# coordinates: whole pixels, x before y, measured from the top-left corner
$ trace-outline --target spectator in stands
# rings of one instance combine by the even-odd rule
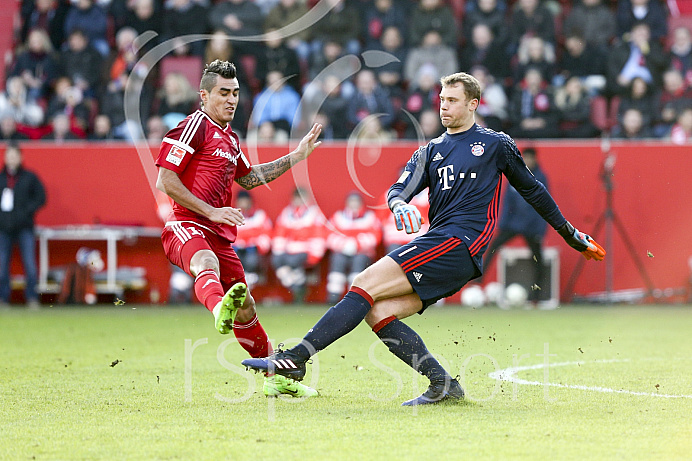
[[[103,59],[100,53],[95,49],[89,45],[88,39],[82,30],[78,29],[74,29],[68,37],[67,44],[67,49],[62,52],[60,56],[64,74],[71,79],[75,86],[79,88],[87,97],[95,97],[100,89],[99,86],[102,79],[102,74],[98,70],[102,68]]]
[[[273,123],[269,121],[265,121],[258,127],[248,130],[246,137],[247,145],[255,145],[263,143],[268,144],[284,144],[288,142],[289,138],[289,133],[282,129],[277,129]]]
[[[167,131],[173,127],[168,127],[160,116],[155,115],[148,118],[146,124],[146,136],[147,142],[153,145],[159,145],[167,132]]]
[[[627,33],[632,31],[633,27],[640,22],[644,22],[649,26],[651,38],[657,41],[665,38],[667,34],[667,21],[666,12],[662,3],[658,0],[618,0],[616,13],[617,29],[616,33],[618,37],[624,37]]]
[[[159,104],[157,112],[162,118],[166,126],[174,127],[188,115],[193,112],[197,106],[199,99],[197,91],[193,88],[185,76],[177,72],[170,72],[164,79],[162,87],[159,91]]]
[[[590,119],[591,105],[591,101],[586,89],[579,77],[574,76],[568,79],[564,86],[557,88],[555,96],[555,103],[556,107],[559,112],[561,137],[568,138],[590,138],[599,135],[598,130],[593,124]]]
[[[484,24],[489,27],[496,42],[504,48],[508,38],[508,29],[505,17],[505,12],[500,6],[497,0],[479,0],[477,6],[470,11],[468,11],[464,17],[463,23],[464,27],[464,33],[467,42],[472,40],[474,30],[478,24]]]
[[[149,70],[144,63],[138,61],[139,56],[134,44],[136,33],[133,28],[123,27],[116,35],[116,47],[110,59],[107,74],[108,81],[100,98],[99,105],[100,112],[108,115],[112,122],[114,133],[117,139],[133,140],[138,138],[140,129],[133,120],[126,119],[124,111],[125,102],[124,93],[129,80],[135,91],[141,89],[139,107],[142,112],[140,116],[142,120],[146,120],[153,100],[153,89],[144,82]]]
[[[0,93],[0,118],[9,117],[17,123],[29,126],[36,127],[42,124],[44,117],[44,112],[40,105],[34,100],[30,99],[22,77],[16,76],[8,79],[6,83],[6,87],[4,92]]]
[[[364,9],[364,13],[363,30],[361,35],[364,39],[365,45],[367,49],[376,48],[381,42],[384,31],[388,28],[394,28],[399,31],[401,36],[405,37],[407,33],[408,11],[408,6],[405,2],[398,0],[373,0],[365,4]]]
[[[159,35],[161,34],[163,21],[162,20],[162,13],[154,0],[129,0],[128,5],[126,19],[127,26],[132,28],[140,35],[148,31],[152,31]],[[146,42],[143,46],[142,55],[159,43],[159,37],[157,36]],[[190,21],[192,18],[188,18]]]
[[[369,144],[385,144],[395,139],[396,139],[396,133],[392,130],[386,129],[383,125],[378,115],[373,114],[365,117],[359,124],[354,132],[355,138],[359,141]]]
[[[647,84],[656,88],[661,88],[662,74],[669,62],[669,58],[658,41],[651,39],[649,26],[642,21],[633,26],[628,41],[624,41],[613,48],[608,56],[607,69],[607,85],[611,94],[621,94],[625,93],[631,82],[636,77],[641,77]]]
[[[409,45],[413,47],[419,47],[424,46],[425,39],[428,33],[432,31],[437,32],[440,38],[440,43],[455,50],[458,43],[455,18],[451,9],[441,0],[421,0],[418,6],[412,11],[409,21]],[[448,74],[442,71],[443,76]]]
[[[688,108],[692,107],[692,89],[686,84],[680,71],[672,67],[664,73],[663,81],[664,79],[663,89],[658,98],[658,109],[656,113],[659,115],[658,123],[655,127],[655,134],[660,137],[669,133],[673,125],[677,120],[682,111]]]
[[[63,113],[56,113],[51,119],[51,131],[40,139],[46,141],[51,141],[56,144],[60,144],[67,141],[79,140],[81,138],[72,131],[69,117]]]
[[[514,82],[520,81],[528,68],[538,69],[544,81],[551,82],[555,73],[555,53],[554,48],[551,44],[547,44],[541,37],[537,36],[529,37],[526,36],[521,39],[517,53],[518,63],[514,73]]]
[[[103,56],[108,56],[110,52],[110,48],[107,39],[108,18],[106,12],[92,0],[77,0],[72,4],[65,20],[64,33],[69,36],[74,29],[79,29],[83,31],[89,39],[90,45],[98,51]]]
[[[38,278],[35,251],[36,242],[34,236],[34,215],[44,204],[46,199],[43,185],[37,175],[22,167],[22,152],[16,144],[10,144],[5,148],[4,161],[4,168],[0,173],[0,188],[2,195],[0,202],[0,304],[7,305],[10,299],[10,264],[13,247],[17,245],[20,249],[25,278],[25,301],[30,308],[39,308],[39,298],[36,289]]]
[[[90,119],[90,107],[84,102],[82,92],[78,87],[74,86],[68,77],[61,77],[56,81],[54,95],[50,100],[47,111],[47,118],[52,119],[58,114],[63,114],[67,116],[70,123],[71,130],[83,137],[88,130]]]
[[[686,82],[687,86],[692,86],[692,40],[691,31],[685,27],[677,27],[673,33],[673,42],[670,49],[671,55],[671,66],[681,72]]]
[[[300,96],[293,88],[286,84],[283,73],[274,70],[267,73],[266,85],[265,89],[254,97],[254,107],[251,118],[250,129],[261,126],[265,122],[269,121],[277,128],[290,133],[294,123],[298,125],[300,121]]]
[[[510,36],[510,46],[509,50],[511,54],[515,53],[520,43],[525,36],[536,36],[541,38],[546,42],[554,45],[556,40],[553,15],[546,7],[537,0],[518,0],[514,7],[511,15]]]
[[[471,33],[470,42],[465,46],[461,50],[459,62],[460,68],[468,70],[475,66],[483,66],[489,71],[491,75],[498,79],[503,79],[509,75],[508,59],[504,52],[506,46],[495,38],[491,28],[488,24],[480,22],[474,26]]]
[[[415,79],[410,83],[403,108],[412,115],[415,119],[419,119],[420,115],[427,110],[439,111],[439,94],[440,90],[439,81],[439,75],[434,67],[428,64],[421,67],[418,71]],[[407,126],[407,138],[415,138],[416,134],[415,127],[409,117],[406,116],[402,118]]]
[[[610,43],[615,36],[616,30],[615,15],[607,5],[603,4],[603,0],[581,0],[581,2],[576,2],[565,19],[563,30],[564,35],[568,37],[572,36],[583,37],[586,47],[598,51],[603,54],[607,53]]]
[[[284,44],[284,40],[279,32],[273,29],[265,30],[265,45],[259,53],[255,75],[258,79],[263,82],[267,80],[267,74],[272,71],[277,71],[288,78],[287,82],[296,92],[300,92],[301,84],[301,72],[299,60],[295,51]]]
[[[87,139],[91,141],[110,141],[115,139],[112,131],[112,127],[110,119],[107,115],[103,114],[98,114],[94,119],[94,127],[92,132],[88,134]]]
[[[278,30],[294,22],[305,15],[308,11],[306,4],[301,0],[280,0],[269,12],[264,21],[264,30]],[[286,45],[297,53],[298,57],[304,62],[308,62],[310,55],[310,47],[309,43],[310,37],[310,28],[304,28],[301,31],[287,38]]]
[[[307,277],[306,269],[315,267],[321,260],[326,250],[325,241],[325,220],[319,208],[313,201],[307,190],[299,187],[295,189],[290,204],[282,210],[276,221],[272,243],[272,264],[275,269],[277,277],[282,285],[291,291],[295,304],[305,301]]]
[[[0,141],[16,141],[27,140],[30,138],[27,134],[17,131],[17,124],[14,118],[10,115],[0,115]]]
[[[376,68],[375,70],[379,84],[386,90],[396,111],[402,107],[404,97],[402,85],[403,81],[403,68],[407,50],[403,42],[403,36],[398,28],[391,26],[385,28],[381,35],[381,42],[372,48],[384,52],[396,58],[384,65]]]
[[[161,42],[181,36],[207,33],[209,29],[208,17],[208,8],[195,0],[174,0],[164,3],[162,33],[161,38]],[[200,40],[188,44],[189,54],[197,56],[203,56],[204,52],[204,42]],[[180,45],[175,48],[179,49]]]
[[[622,121],[624,114],[631,109],[636,109],[643,115],[643,125],[651,127],[653,122],[656,118],[657,101],[650,86],[640,77],[636,77],[631,82],[627,93],[621,96],[618,111],[618,119]]]
[[[37,29],[42,29],[47,33],[54,49],[58,50],[62,45],[64,37],[64,24],[67,13],[69,9],[69,3],[61,0],[36,0],[32,1],[23,1],[21,8],[21,15],[24,19],[22,26],[20,37],[21,42],[25,42],[30,31]]]
[[[317,56],[322,53],[322,49],[327,42],[337,42],[347,54],[359,54],[360,50],[359,35],[361,30],[360,23],[360,15],[357,9],[344,0],[327,0],[327,4],[332,8],[326,15],[310,28],[313,37],[312,46],[312,55]]]
[[[419,114],[414,123],[409,122],[404,137],[407,139],[416,139],[424,144],[431,139],[437,138],[441,134],[443,129],[440,122],[439,111],[428,109]]]
[[[423,39],[419,46],[412,48],[407,55],[404,70],[404,78],[409,82],[413,81],[420,68],[427,64],[434,66],[439,77],[453,73],[458,70],[458,63],[455,49],[446,45],[443,41],[441,35],[436,30],[430,30],[424,34]]]
[[[644,123],[644,115],[637,109],[633,108],[627,110],[623,115],[619,124],[613,129],[612,134],[614,138],[634,140],[644,139],[652,137],[650,127]]]
[[[420,114],[419,119],[420,127],[423,138],[421,141],[425,140],[426,141],[436,138],[444,131],[440,120],[439,111],[429,110],[425,110]]]
[[[378,120],[384,130],[388,130],[393,122],[394,114],[392,106],[387,94],[379,85],[372,70],[368,69],[364,69],[359,71],[355,78],[356,89],[355,93],[349,100],[347,111],[347,121],[353,128],[357,125],[369,115],[381,114]]]
[[[272,224],[265,211],[254,207],[253,198],[247,191],[241,190],[236,197],[236,207],[240,209],[245,219],[244,225],[238,228],[238,234],[233,246],[245,270],[245,278],[251,290],[264,275],[264,266],[262,259],[270,252],[272,241]]]
[[[222,0],[211,7],[208,15],[208,19],[210,24],[214,30],[222,30],[232,38],[258,35],[262,33],[262,29],[263,17],[259,8],[252,0]],[[240,55],[255,55],[256,45],[251,42],[232,41],[236,52]]]
[[[350,66],[349,60],[340,60],[344,55],[344,49],[337,41],[327,40],[322,45],[321,49],[317,52],[312,54],[309,70],[309,80],[311,81],[317,78],[323,70],[330,66],[334,65],[339,66],[338,70],[330,67],[331,72],[340,75],[346,75]]]
[[[235,62],[240,65],[240,57],[236,54],[234,45],[224,31],[220,30],[215,30],[206,45],[204,55],[204,63],[210,63],[217,59],[223,61]],[[243,95],[243,90],[249,87],[248,71],[244,69],[244,72],[239,72],[237,77],[241,88],[241,99]]]
[[[692,144],[692,108],[685,108],[678,116],[676,124],[672,128],[670,134],[670,141],[675,144]]]
[[[356,275],[370,265],[376,255],[376,250],[381,240],[381,225],[374,211],[366,209],[362,196],[355,191],[346,196],[345,207],[335,213],[329,221],[331,231],[327,239],[327,248],[331,250],[329,272],[327,280],[328,303],[333,304],[339,301],[343,295],[347,284],[351,283]]]
[[[572,77],[579,77],[592,95],[605,90],[606,82],[606,68],[605,63],[606,59],[604,54],[597,48],[592,46],[580,35],[576,33],[572,33],[565,38],[564,47],[559,64],[560,73],[554,77],[553,84],[559,86]]]
[[[509,133],[515,138],[556,138],[559,134],[558,125],[559,115],[554,104],[551,88],[543,79],[540,70],[529,68],[523,79],[515,88],[510,104],[509,114],[512,125]]]
[[[481,116],[484,122],[484,126],[497,131],[501,131],[507,118],[508,99],[502,85],[496,83],[494,77],[489,73],[487,69],[481,66],[474,66],[470,72],[480,83],[482,95],[476,114]]]
[[[36,101],[47,98],[50,92],[50,86],[60,73],[59,65],[54,56],[53,49],[49,37],[45,31],[38,29],[30,32],[26,44],[26,48],[23,52],[19,53],[14,64],[9,72],[9,76],[17,76],[21,77],[27,90],[27,95],[30,100]]]
[[[543,262],[542,242],[546,232],[546,223],[528,202],[526,202],[515,188],[509,185],[502,199],[502,209],[498,226],[498,231],[491,242],[483,258],[484,274],[489,273],[489,268],[498,250],[508,242],[518,236],[522,237],[532,252],[534,264],[532,279],[532,285],[542,286],[546,268]],[[537,161],[535,149],[529,147],[522,150],[522,156],[526,165],[536,178],[547,188],[549,187],[547,178]],[[529,295],[529,300],[534,302],[538,301],[540,292],[532,289]]]
[[[336,75],[328,75],[323,79],[322,88],[324,98],[318,109],[322,116],[328,120],[328,125],[331,129],[332,139],[346,139],[350,132],[348,125],[342,121],[344,115],[347,111],[349,101],[342,93],[342,85],[339,79]]]

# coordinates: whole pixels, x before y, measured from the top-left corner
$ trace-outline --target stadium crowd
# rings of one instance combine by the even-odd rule
[[[194,82],[198,82],[204,63],[219,58],[237,63],[242,94],[233,129],[250,140],[279,142],[304,132],[313,120],[324,124],[324,140],[352,137],[383,142],[396,139],[437,136],[442,130],[439,120],[439,77],[460,70],[469,71],[482,82],[484,95],[476,117],[480,124],[520,138],[588,138],[604,133],[623,139],[659,138],[682,144],[692,142],[692,2],[677,0],[355,0],[324,0],[333,8],[317,23],[286,38],[279,31],[303,16],[316,0],[181,0],[22,0],[13,53],[6,58],[7,79],[0,97],[0,139],[90,140],[137,139],[141,130],[124,114],[125,89],[141,89],[140,116],[145,137],[158,143],[166,131],[199,106],[199,99]],[[158,44],[170,44],[171,51],[151,69],[139,59]],[[139,46],[136,36],[150,30],[159,35]],[[180,38],[192,34],[211,34],[211,39],[191,41]],[[261,42],[228,39],[265,34]],[[388,53],[375,55],[368,61],[362,53],[375,50]]]

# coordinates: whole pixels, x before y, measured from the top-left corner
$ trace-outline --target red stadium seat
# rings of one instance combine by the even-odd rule
[[[591,100],[590,109],[590,119],[594,126],[596,126],[599,130],[603,131],[607,131],[609,129],[608,122],[608,104],[606,98],[602,96],[596,96]]]
[[[615,127],[618,123],[618,113],[621,100],[619,96],[613,96],[610,101],[608,115],[608,121],[609,129]]]
[[[160,70],[159,81],[161,85],[165,78],[169,73],[174,72],[180,73],[186,77],[193,89],[198,89],[204,66],[202,58],[198,56],[169,56],[162,59],[160,63]]]

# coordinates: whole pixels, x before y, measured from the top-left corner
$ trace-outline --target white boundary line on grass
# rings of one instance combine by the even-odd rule
[[[627,394],[641,396],[669,398],[692,398],[692,395],[676,395],[633,391],[621,389],[615,389],[597,386],[574,385],[557,383],[548,383],[537,381],[529,381],[518,377],[516,374],[522,371],[542,369],[547,365],[549,367],[583,365],[588,362],[572,361],[568,362],[551,363],[547,364],[543,363],[535,365],[511,367],[489,373],[489,377],[496,380],[525,385],[543,386],[547,386],[605,393],[614,393]],[[596,360],[589,363],[606,363],[629,362],[629,359],[613,359],[609,360]]]

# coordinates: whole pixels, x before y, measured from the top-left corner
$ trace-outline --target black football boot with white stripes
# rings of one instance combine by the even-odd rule
[[[300,382],[304,377],[306,373],[306,368],[304,359],[289,351],[284,351],[280,350],[265,358],[254,358],[246,359],[241,362],[245,367],[258,371],[270,374],[277,374]]]

